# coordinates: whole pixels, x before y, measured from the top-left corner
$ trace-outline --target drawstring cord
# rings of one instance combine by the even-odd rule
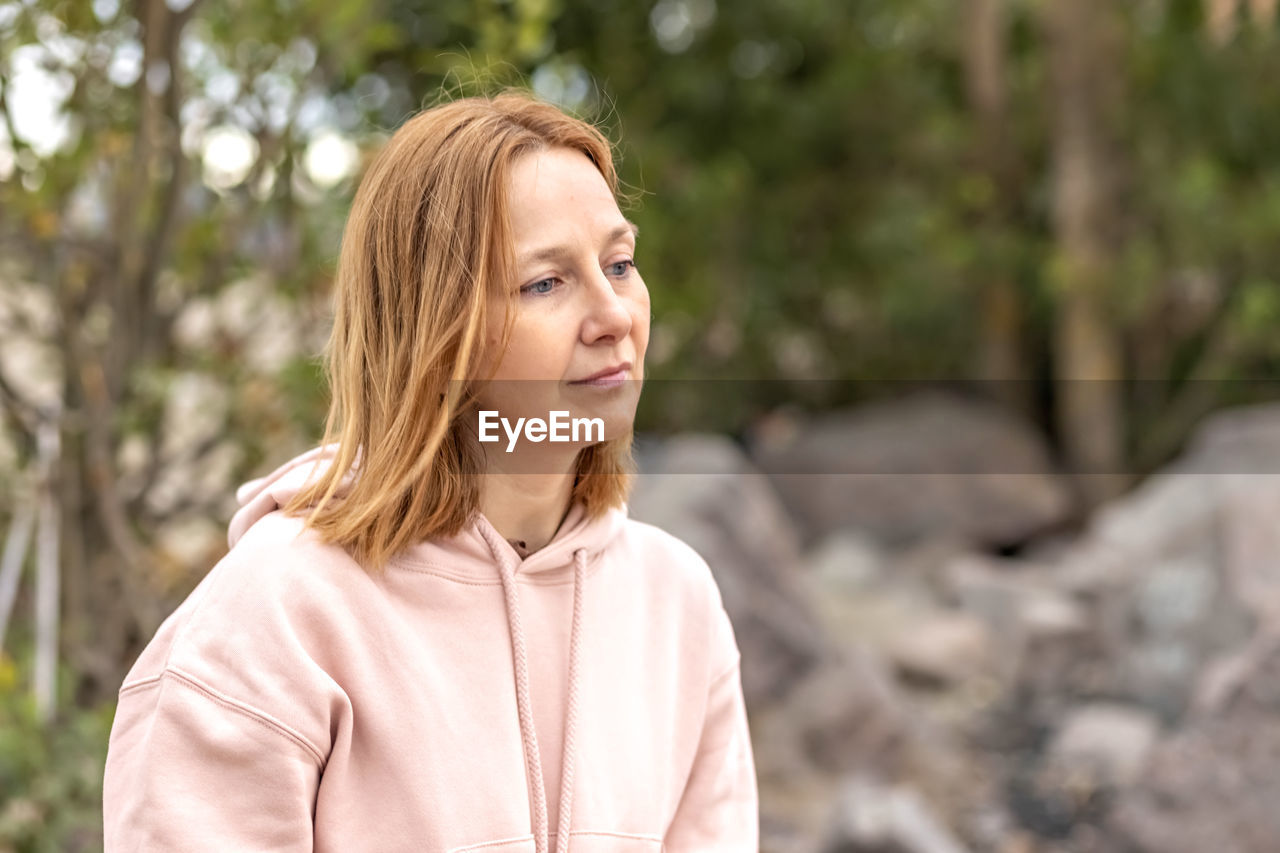
[[[482,523],[479,529],[499,566],[504,589],[516,679],[517,707],[532,802],[536,853],[548,853],[548,822],[546,798],[529,693],[528,664],[523,632],[520,623],[518,599],[513,568],[495,533]],[[581,548],[574,551],[573,602],[567,701],[566,709],[560,802],[556,849],[557,853],[568,853],[571,826],[578,703],[578,671],[581,643],[582,599],[586,566],[586,550]]]
[[[558,853],[568,853],[574,785],[574,758],[576,754],[576,737],[579,683],[578,672],[581,644],[581,630],[586,563],[586,549],[578,549],[574,552],[573,613],[571,628],[569,675],[562,763],[559,823],[556,849]]]

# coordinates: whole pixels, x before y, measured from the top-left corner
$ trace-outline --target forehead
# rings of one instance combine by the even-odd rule
[[[525,155],[513,164],[508,199],[513,236],[518,248],[542,248],[547,244],[577,239],[597,239],[625,221],[604,178],[584,153],[575,150],[554,148]]]

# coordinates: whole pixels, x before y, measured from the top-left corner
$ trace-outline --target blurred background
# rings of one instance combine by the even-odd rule
[[[638,259],[655,304],[633,514],[684,537],[711,562],[738,635],[761,792],[762,850],[778,853],[953,853],[957,851],[1277,851],[1280,842],[1280,454],[1280,170],[1280,45],[1275,0],[741,0],[433,0],[0,1],[0,759],[0,852],[101,849],[101,776],[116,689],[160,623],[222,555],[235,486],[314,444],[327,407],[316,358],[327,333],[331,276],[347,207],[364,165],[408,114],[443,97],[517,84],[598,123],[615,142],[625,188],[640,195]]]

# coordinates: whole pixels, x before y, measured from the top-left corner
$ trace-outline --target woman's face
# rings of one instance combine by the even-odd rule
[[[643,378],[643,361],[649,336],[650,302],[646,285],[635,266],[636,230],[621,213],[602,175],[581,151],[556,148],[523,156],[514,165],[508,190],[517,279],[507,283],[515,299],[515,315],[508,347],[500,358],[493,380],[479,393],[480,409],[496,411],[514,427],[517,417],[549,419],[554,411],[569,412],[568,418],[601,418],[606,441],[631,430]],[[516,451],[578,449],[591,443],[584,428],[577,443],[530,442],[522,433],[515,445]],[[495,353],[504,319],[500,310],[491,313],[487,337],[490,353]],[[581,381],[621,365],[625,367],[608,381],[589,385]],[[511,443],[500,426],[501,441],[483,447],[505,451]],[[487,375],[492,359],[481,364],[481,375]]]

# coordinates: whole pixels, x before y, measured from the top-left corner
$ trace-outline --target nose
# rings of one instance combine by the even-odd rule
[[[632,322],[631,314],[623,298],[615,291],[612,280],[602,272],[593,281],[589,289],[588,304],[582,326],[582,336],[584,343],[590,344],[603,339],[621,340],[630,334]]]

